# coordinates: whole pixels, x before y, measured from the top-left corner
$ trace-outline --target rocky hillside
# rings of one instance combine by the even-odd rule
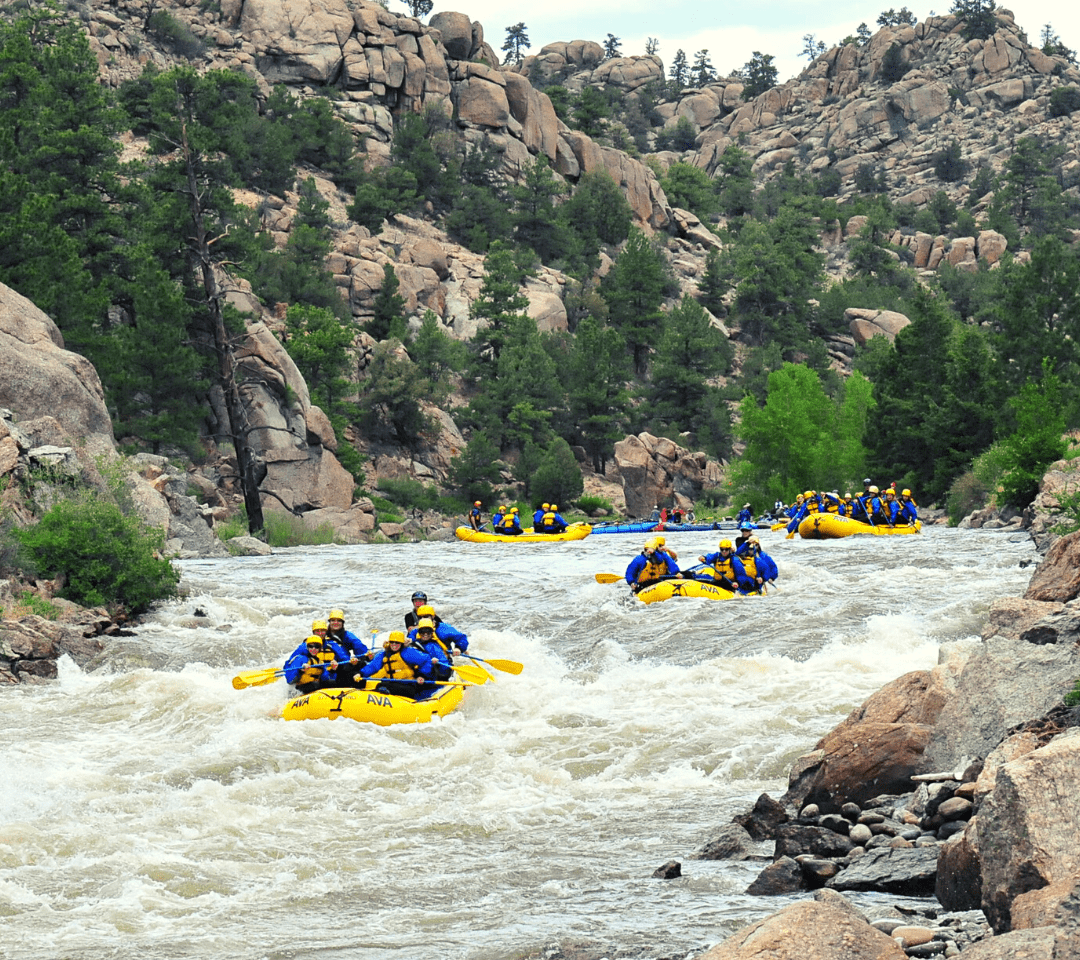
[[[998,30],[989,40],[965,40],[955,17],[933,17],[914,26],[882,29],[864,45],[848,44],[823,53],[796,79],[744,102],[742,82],[728,78],[657,104],[649,144],[684,119],[697,134],[693,150],[655,153],[653,166],[565,125],[542,88],[556,80],[572,91],[590,85],[617,89],[624,98],[639,97],[664,77],[657,56],[605,59],[598,43],[580,40],[550,44],[517,66],[502,65],[479,24],[461,13],[438,11],[425,23],[364,0],[224,0],[218,5],[130,0],[80,6],[104,83],[114,87],[139,76],[148,63],[241,71],[253,78],[265,95],[278,83],[301,97],[328,97],[338,115],[347,119],[371,166],[387,162],[396,120],[407,112],[442,110],[464,142],[490,141],[502,159],[502,176],[514,182],[539,154],[571,185],[590,170],[605,170],[622,186],[638,225],[663,236],[682,290],[693,291],[719,238],[690,212],[671,207],[654,171],[681,159],[715,175],[724,150],[734,143],[750,155],[758,184],[777,176],[789,164],[812,174],[835,170],[839,200],[853,193],[859,169],[872,165],[893,199],[924,207],[939,189],[963,202],[969,190],[967,180],[939,181],[933,157],[956,140],[968,165],[1001,170],[1019,137],[1038,133],[1066,147],[1059,170],[1065,187],[1074,194],[1080,181],[1080,157],[1070,116],[1050,116],[1050,95],[1059,87],[1080,83],[1080,72],[1063,58],[1048,56],[1028,43],[1007,11],[999,11]],[[344,211],[351,198],[317,170],[307,170],[329,204],[335,232],[330,268],[357,321],[371,318],[385,263],[394,265],[409,314],[432,310],[447,333],[464,341],[477,330],[470,312],[485,273],[484,257],[450,241],[435,219],[395,216],[378,236],[350,221]],[[335,467],[333,435],[317,407],[289,408],[289,391],[267,389],[258,404],[270,489],[295,510],[349,512],[353,506],[347,478]],[[442,430],[418,451],[407,453],[356,439],[373,460],[370,482],[384,476],[440,480],[465,441],[446,412],[431,410]],[[954,239],[908,230],[897,230],[892,242],[910,248],[915,268],[931,271],[945,261],[963,270],[1001,258],[1006,239],[990,231]],[[306,398],[298,373],[267,333],[280,327],[280,316],[241,288],[233,297],[265,322],[253,327],[249,364]],[[528,285],[529,311],[541,330],[566,330],[568,277],[543,267]],[[878,333],[893,337],[907,318],[850,309],[841,320],[851,334],[830,334],[827,346],[842,371],[857,344]],[[279,244],[284,246],[297,213],[295,194],[247,197]],[[847,242],[863,225],[854,217],[842,232],[838,223],[821,224],[821,241],[834,276],[845,275]],[[182,44],[150,27],[152,15],[165,11],[188,32]],[[362,333],[355,342],[361,372],[374,343]],[[605,482],[625,487],[618,454]],[[898,81],[884,80],[889,49]],[[677,492],[661,486],[645,493],[647,500]],[[144,146],[132,139],[128,154],[137,155]]]

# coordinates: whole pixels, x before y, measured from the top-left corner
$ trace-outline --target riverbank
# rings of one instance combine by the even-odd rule
[[[994,601],[979,644],[944,643],[936,668],[904,674],[873,695],[791,767],[787,792],[777,800],[765,794],[706,847],[701,856],[742,859],[755,841],[774,840],[776,852],[747,892],[768,895],[815,891],[813,900],[798,902],[745,928],[701,956],[700,960],[748,960],[766,955],[772,960],[864,960],[895,957],[964,956],[973,960],[1080,957],[1080,708],[1063,702],[1080,677],[1080,532],[1057,538],[1034,573],[1023,597]],[[860,913],[840,894],[859,890],[936,897],[943,910],[931,908],[916,918],[891,909],[871,917]]]

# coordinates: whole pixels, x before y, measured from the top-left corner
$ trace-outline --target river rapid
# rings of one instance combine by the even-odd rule
[[[640,957],[686,956],[791,901],[743,895],[761,865],[689,860],[714,832],[765,791],[780,795],[789,764],[882,684],[908,671],[933,667],[940,643],[977,637],[992,598],[1022,593],[1031,573],[1018,565],[1035,554],[1027,536],[929,527],[919,536],[811,542],[762,531],[763,546],[780,565],[779,589],[768,597],[722,602],[681,598],[648,606],[630,598],[625,584],[597,585],[595,572],[622,573],[645,535],[595,535],[577,543],[513,544],[426,543],[295,549],[266,557],[182,562],[188,599],[161,607],[130,637],[113,640],[98,665],[85,672],[63,659],[58,682],[0,692],[0,954],[9,960],[320,957],[329,960],[507,960],[559,941],[636,951]],[[283,682],[236,691],[229,682],[238,671],[278,665],[331,607],[344,607],[353,633],[398,629],[415,589],[425,589],[440,616],[470,636],[470,653],[524,663],[523,673],[471,691],[460,711],[424,726],[380,728],[347,720],[286,722],[277,717],[287,692]],[[687,532],[666,537],[686,567],[724,534]],[[670,858],[683,862],[683,878],[661,882],[650,874]]]

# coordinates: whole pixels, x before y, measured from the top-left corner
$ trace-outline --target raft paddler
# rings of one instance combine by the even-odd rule
[[[338,686],[355,685],[359,667],[368,662],[373,655],[360,637],[345,629],[345,615],[343,610],[335,608],[330,611],[327,617],[328,629],[323,637],[335,643],[347,654],[347,663],[338,672]]]
[[[425,687],[426,681],[433,681],[435,677],[434,665],[430,656],[424,652],[408,645],[403,631],[393,631],[373,660],[361,670],[362,678],[380,681],[375,689],[386,694],[407,697],[414,700],[425,699],[439,689],[435,686]]]
[[[429,605],[426,593],[418,590],[412,594],[411,600],[413,609],[406,613],[404,618],[405,622],[406,631],[411,631],[415,628],[421,616],[418,611],[422,607]],[[437,616],[432,616],[436,623],[441,623],[441,619]]]
[[[504,535],[515,536],[519,535],[523,532],[520,524],[519,515],[519,511],[517,507],[513,507],[509,512],[505,513],[495,528],[495,532]]]
[[[558,534],[562,533],[566,530],[567,524],[565,520],[558,512],[558,504],[551,504],[549,509],[544,513],[541,523],[541,532],[548,534]]]
[[[725,539],[719,542],[718,551],[699,557],[699,561],[713,568],[714,573],[703,576],[699,575],[699,579],[708,579],[725,589],[745,594],[756,592],[757,584],[748,576],[742,560],[737,556],[731,540]]]
[[[474,502],[473,506],[468,514],[468,518],[470,525],[473,530],[479,531],[483,525],[481,506],[483,506],[479,500]]]
[[[540,506],[533,514],[533,531],[537,533],[543,532],[543,522],[544,516],[550,509],[550,504],[544,501]]]
[[[467,635],[441,620],[436,614],[433,607],[429,605],[423,605],[416,610],[419,618],[416,630],[426,620],[433,622],[436,639],[448,653],[463,652],[468,649],[469,642]],[[414,635],[415,631],[410,631],[410,640]]]
[[[420,620],[415,630],[408,634],[408,638],[414,647],[424,652],[432,658],[435,679],[443,681],[449,680],[452,674],[453,664],[449,650],[436,636],[436,629],[434,621],[425,617]]]
[[[640,554],[631,561],[626,570],[625,579],[635,593],[641,589],[661,579],[680,578],[684,577],[674,560],[663,548],[656,537],[646,541]]]
[[[336,668],[349,659],[346,653],[335,643],[313,633],[295,649],[284,664],[284,677],[288,683],[294,685],[300,693],[309,693],[321,688],[337,686]]]
[[[755,527],[750,521],[743,521],[739,527],[739,534],[735,541],[735,547],[736,553],[741,553],[743,547],[753,535]]]
[[[912,497],[910,489],[903,489],[901,496],[901,519],[909,525],[913,525],[918,521],[917,506]]]
[[[740,523],[749,522],[753,520],[750,503],[745,503],[735,518],[736,522]]]
[[[767,584],[775,582],[778,575],[778,569],[771,557],[763,552],[759,538],[755,535],[749,537],[743,545],[736,548],[736,555],[742,562],[747,576],[756,584],[759,592],[764,592]]]

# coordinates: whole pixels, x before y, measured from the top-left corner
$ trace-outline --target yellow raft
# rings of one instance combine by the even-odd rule
[[[703,580],[687,579],[664,580],[642,589],[636,595],[638,599],[647,604],[667,600],[673,597],[691,597],[715,600],[729,600],[741,595]]]
[[[477,531],[468,526],[459,526],[455,532],[457,537],[464,541],[480,543],[485,543],[573,541],[583,539],[591,533],[592,529],[591,525],[582,522],[578,522],[569,525],[563,533],[557,534],[542,534],[526,532],[516,536],[511,536],[482,531]]]
[[[798,534],[805,539],[832,539],[861,534],[882,536],[889,535],[905,535],[921,533],[921,521],[917,521],[914,525],[899,525],[891,527],[883,523],[873,525],[861,522],[849,517],[844,517],[829,513],[814,513],[806,517],[798,526]]]
[[[300,696],[288,702],[283,709],[282,715],[285,720],[333,719],[341,717],[382,726],[429,722],[433,716],[446,716],[462,704],[466,686],[442,686],[428,699],[417,701],[409,698],[354,688],[328,688]],[[494,679],[487,671],[478,665],[455,664],[455,679],[473,684],[484,684]]]

